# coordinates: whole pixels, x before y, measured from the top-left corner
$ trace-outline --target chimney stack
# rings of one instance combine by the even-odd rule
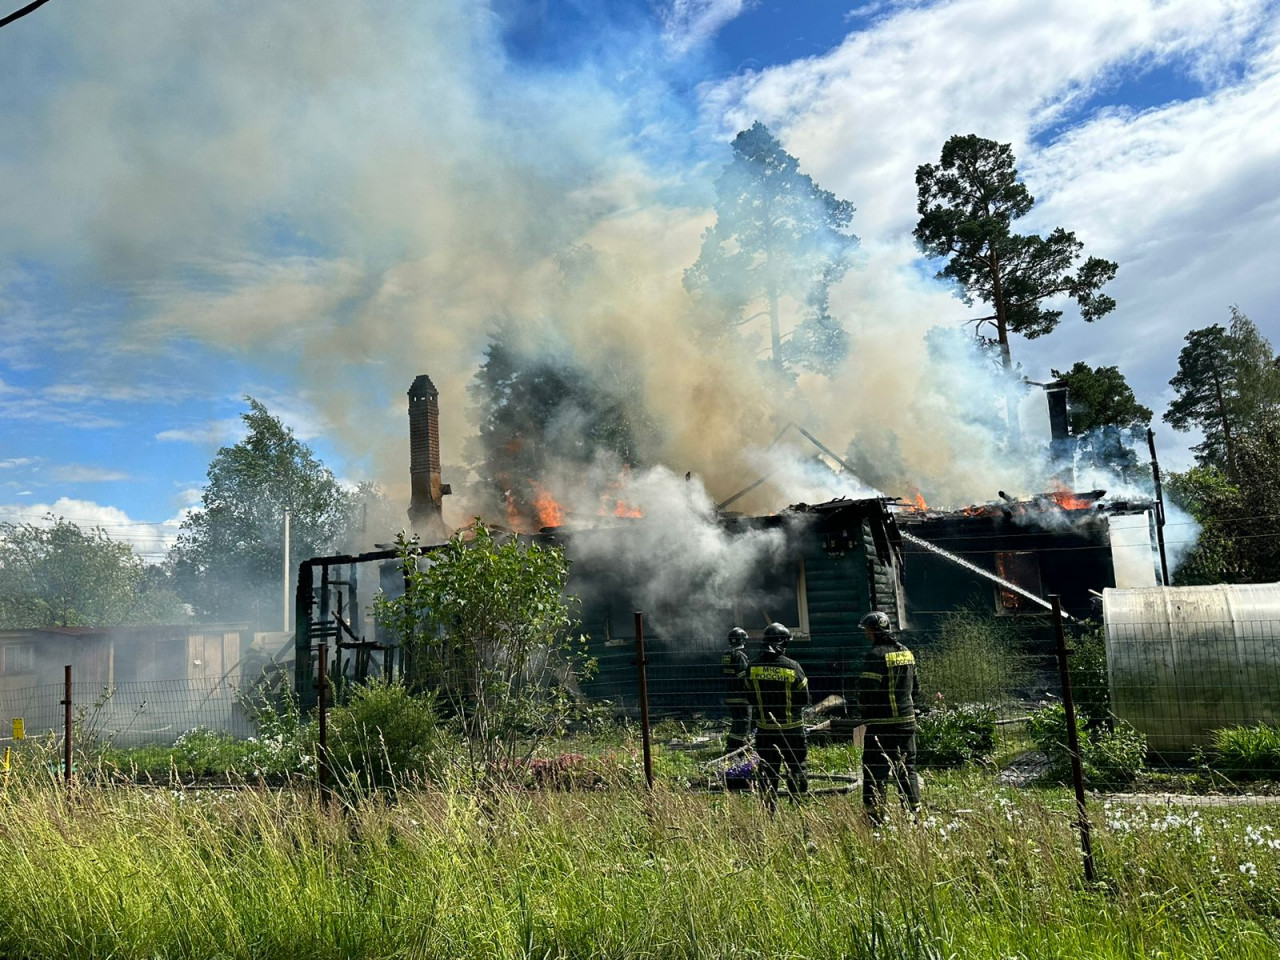
[[[438,391],[428,376],[423,374],[416,377],[409,390],[411,500],[408,513],[411,530],[427,542],[443,540],[446,534],[442,516],[442,497],[452,492],[450,486],[442,483],[439,449],[439,414]]]

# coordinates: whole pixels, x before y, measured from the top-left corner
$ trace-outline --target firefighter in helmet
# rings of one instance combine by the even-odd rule
[[[793,798],[808,790],[806,767],[807,753],[806,735],[800,712],[810,701],[807,679],[801,665],[784,655],[791,631],[783,624],[774,622],[764,629],[762,654],[749,666],[747,685],[756,715],[755,749],[760,759],[767,801],[772,807],[776,800],[781,766],[785,761],[787,785]]]
[[[728,649],[721,658],[722,670],[725,682],[725,703],[730,712],[731,724],[725,743],[726,753],[732,753],[746,746],[751,732],[751,705],[747,698],[746,680],[749,667],[749,661],[745,647],[748,636],[747,632],[738,626],[729,631],[727,639]]]
[[[871,644],[856,686],[856,710],[866,725],[863,750],[863,802],[869,819],[876,824],[883,819],[886,792],[890,779],[897,785],[900,801],[915,815],[920,805],[919,784],[916,775],[916,719],[919,690],[914,656],[894,635],[889,617],[884,612],[874,611],[859,622]]]

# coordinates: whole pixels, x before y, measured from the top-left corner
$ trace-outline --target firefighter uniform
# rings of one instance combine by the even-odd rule
[[[910,651],[887,631],[874,634],[856,689],[858,713],[866,726],[863,750],[863,801],[869,817],[877,823],[882,818],[885,795],[890,778],[897,785],[901,802],[914,813],[921,803],[916,775],[916,704],[920,695],[914,657]]]
[[[747,685],[756,715],[756,733],[755,748],[761,762],[762,776],[769,800],[776,796],[782,763],[786,763],[788,788],[793,796],[808,791],[806,766],[807,754],[806,735],[800,712],[810,701],[806,675],[800,665],[777,650],[767,647],[758,660],[751,664],[747,677]]]
[[[749,668],[749,659],[743,646],[739,645],[730,648],[721,658],[722,670],[725,682],[725,704],[731,715],[731,726],[725,742],[726,752],[732,752],[746,746],[751,729],[751,706],[747,693],[746,681]]]

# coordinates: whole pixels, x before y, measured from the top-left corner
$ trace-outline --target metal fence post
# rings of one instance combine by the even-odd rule
[[[652,790],[653,784],[651,738],[647,681],[647,661],[645,653],[643,626],[643,613],[636,611],[634,617],[638,673],[644,771],[647,785]]]
[[[64,779],[70,796],[72,777],[73,725],[72,707],[73,703],[72,665],[65,665],[65,691],[64,698],[61,702],[65,709],[64,720]]]
[[[327,663],[328,643],[322,642],[318,645],[319,654],[317,688],[318,734],[317,763],[322,802],[327,804],[329,798],[330,776],[327,740],[327,716],[328,698]]]
[[[1091,840],[1091,829],[1087,814],[1080,746],[1071,683],[1060,596],[1055,594],[1050,596],[1056,637],[1060,676],[1062,685],[1068,744],[1077,809],[1077,821],[1083,858],[1083,868],[1086,881],[1092,884],[1095,880],[1095,869]]]

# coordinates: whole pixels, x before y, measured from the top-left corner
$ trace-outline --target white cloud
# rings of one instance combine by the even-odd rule
[[[119,508],[85,500],[63,497],[51,503],[0,504],[0,522],[41,526],[51,525],[51,518],[63,518],[85,529],[101,528],[111,539],[129,543],[136,554],[148,562],[157,563],[163,560],[168,550],[176,541],[185,511],[169,519],[156,522],[135,520]]]
[[[296,394],[284,393],[270,386],[258,384],[246,386],[246,393],[261,402],[270,414],[280,420],[300,440],[305,442],[329,434],[332,428],[316,409],[308,393]],[[241,416],[213,419],[189,426],[175,427],[157,432],[154,438],[161,442],[189,443],[210,448],[233,445],[241,441],[246,436],[246,425]],[[243,397],[235,397],[235,401],[240,402]]]
[[[245,429],[243,421],[239,417],[210,420],[193,426],[172,428],[156,433],[155,440],[162,442],[172,442],[189,443],[207,447],[217,447],[234,444],[244,437]]]
[[[50,472],[51,477],[55,482],[68,483],[90,483],[115,482],[130,479],[129,474],[109,468],[75,464],[64,464],[54,467]]]
[[[120,425],[120,421],[113,417],[104,415],[82,404],[69,402],[57,397],[51,398],[38,391],[20,388],[15,388],[0,394],[0,420],[44,422],[88,429],[103,429]]]
[[[726,24],[741,14],[747,6],[746,0],[671,0],[670,5],[662,14],[664,29],[664,40],[671,49],[678,53],[684,53],[707,42]]]
[[[723,137],[759,118],[770,124],[817,182],[858,206],[853,228],[868,242],[909,248],[916,216],[914,174],[917,164],[935,160],[947,136],[969,132],[1013,143],[1021,171],[1039,202],[1022,229],[1042,230],[1061,225],[1076,231],[1088,253],[1119,261],[1120,273],[1109,289],[1118,301],[1117,311],[1088,327],[1068,317],[1052,336],[1029,342],[1015,338],[1014,354],[1036,378],[1080,360],[1120,365],[1143,400],[1160,412],[1186,330],[1225,320],[1227,303],[1238,302],[1275,341],[1280,303],[1280,203],[1273,185],[1280,165],[1280,125],[1273,123],[1280,87],[1276,7],[1261,0],[1126,0],[1055,0],[1037,5],[1034,16],[1017,0],[956,0],[888,15],[826,55],[742,76],[703,91],[707,120]],[[1036,136],[1153,64],[1195,75],[1209,87],[1202,96],[1136,111],[1119,108],[1098,110],[1043,147]],[[955,300],[936,317],[941,323],[966,316],[964,305]],[[1185,447],[1187,437],[1160,430],[1165,447]]]

